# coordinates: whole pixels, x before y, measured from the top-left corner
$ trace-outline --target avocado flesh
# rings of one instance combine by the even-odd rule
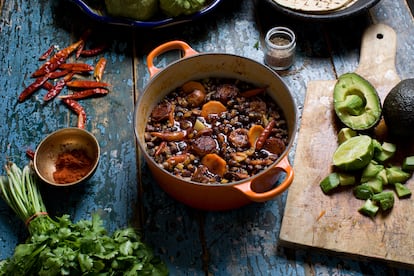
[[[342,113],[347,113],[353,116],[356,116],[360,115],[364,112],[365,104],[363,97],[360,96],[355,94],[351,94],[346,96],[344,100],[338,104],[338,108],[337,109]]]
[[[343,124],[354,130],[366,130],[372,128],[380,121],[382,112],[380,99],[375,89],[367,80],[355,73],[347,73],[340,76],[334,88],[334,108],[337,115]]]

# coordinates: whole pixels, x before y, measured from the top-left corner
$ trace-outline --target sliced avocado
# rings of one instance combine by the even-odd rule
[[[380,121],[382,109],[381,106],[381,102],[377,92],[373,86],[365,79],[356,73],[345,73],[339,77],[334,88],[334,106],[335,112],[339,119],[348,127],[354,130],[366,130],[372,128]]]
[[[383,183],[382,179],[378,177],[374,177],[367,181],[360,184],[368,185],[367,186],[371,187],[372,191],[375,193],[373,194],[379,193],[383,191]]]
[[[364,200],[370,199],[374,194],[374,192],[371,186],[366,184],[360,184],[356,186],[355,186],[353,190],[353,192],[356,198]]]
[[[391,191],[386,191],[379,193],[372,196],[372,201],[378,203],[383,211],[393,208],[394,204],[394,193]]]
[[[395,144],[387,142],[383,142],[381,146],[376,151],[374,148],[374,159],[379,162],[383,163],[386,161],[387,161],[395,155],[397,149]]]
[[[377,176],[379,172],[383,170],[384,168],[384,166],[376,163],[376,162],[372,160],[367,166],[363,169],[361,177],[361,182],[365,182]]]
[[[341,144],[350,138],[355,137],[357,134],[357,132],[351,129],[346,127],[341,129],[338,134],[338,143]]]
[[[388,183],[392,184],[399,183],[403,183],[407,181],[411,176],[411,174],[402,170],[400,167],[394,166],[392,166],[385,169],[386,170],[386,174],[388,181]]]
[[[395,183],[395,189],[398,196],[398,198],[402,198],[411,196],[411,192],[409,188],[408,188],[404,185],[401,183]]]
[[[376,177],[382,181],[383,185],[387,185],[389,184],[388,181],[386,168],[385,168],[379,172]]]
[[[377,213],[379,209],[379,208],[374,202],[369,199],[367,199],[362,207],[359,208],[359,212],[365,215],[367,215],[371,217],[374,217]]]
[[[405,171],[413,171],[414,169],[414,156],[409,156],[405,158],[404,158],[402,166],[402,169]]]
[[[320,182],[320,186],[323,192],[326,194],[340,185],[340,181],[339,176],[336,172],[332,172],[334,173],[331,173],[327,176]]]
[[[353,185],[356,183],[356,179],[355,175],[344,173],[338,173],[340,185],[342,186],[346,186]]]

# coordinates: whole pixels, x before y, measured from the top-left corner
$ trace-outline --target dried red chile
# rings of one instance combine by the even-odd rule
[[[203,84],[206,92],[195,89],[193,93],[185,91],[180,87],[171,92],[153,109],[146,126],[145,139],[148,154],[162,167],[174,175],[202,183],[225,183],[237,181],[255,175],[276,161],[285,150],[289,141],[287,124],[282,111],[269,95],[262,93],[247,98],[240,95],[243,93],[258,88],[248,83],[231,79],[211,78],[198,81]],[[263,145],[259,151],[251,142],[249,131],[253,125],[260,125],[265,129],[273,119],[272,126],[269,135],[256,140],[262,139]],[[205,118],[200,115],[203,104],[212,101],[219,101],[228,109],[220,114],[210,114]],[[204,157],[213,154],[222,165],[224,159],[226,169],[222,176],[212,173],[213,168],[209,169],[209,163],[204,161]],[[178,133],[185,138],[172,141],[170,138],[172,133]],[[194,99],[194,94],[206,93],[200,97],[202,101]]]

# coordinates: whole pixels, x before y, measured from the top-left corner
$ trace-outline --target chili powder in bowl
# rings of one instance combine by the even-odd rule
[[[99,143],[91,133],[83,129],[77,128],[64,128],[48,135],[39,145],[36,150],[34,158],[34,164],[35,170],[39,177],[46,183],[57,186],[67,186],[79,183],[89,178],[95,171],[99,161],[100,151]]]

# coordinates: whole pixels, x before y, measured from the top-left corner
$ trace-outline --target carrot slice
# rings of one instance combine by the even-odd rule
[[[220,176],[221,177],[226,173],[227,169],[227,165],[226,161],[216,154],[214,153],[209,153],[211,154],[207,154],[202,158],[201,163],[208,168],[209,171]]]
[[[200,115],[205,118],[207,118],[209,114],[219,114],[226,111],[227,110],[226,108],[221,102],[212,100],[206,103],[202,106],[202,109]]]
[[[241,97],[242,96],[246,98],[252,97],[260,94],[265,92],[267,88],[268,87],[260,87],[262,88],[257,88],[245,91],[241,93]]]
[[[254,125],[249,129],[248,134],[248,139],[251,146],[252,147],[254,147],[258,138],[259,138],[264,129],[263,126],[259,125]]]
[[[182,90],[187,94],[191,93],[195,90],[198,90],[204,93],[205,94],[206,92],[205,87],[200,82],[194,81],[188,81],[182,86]]]

